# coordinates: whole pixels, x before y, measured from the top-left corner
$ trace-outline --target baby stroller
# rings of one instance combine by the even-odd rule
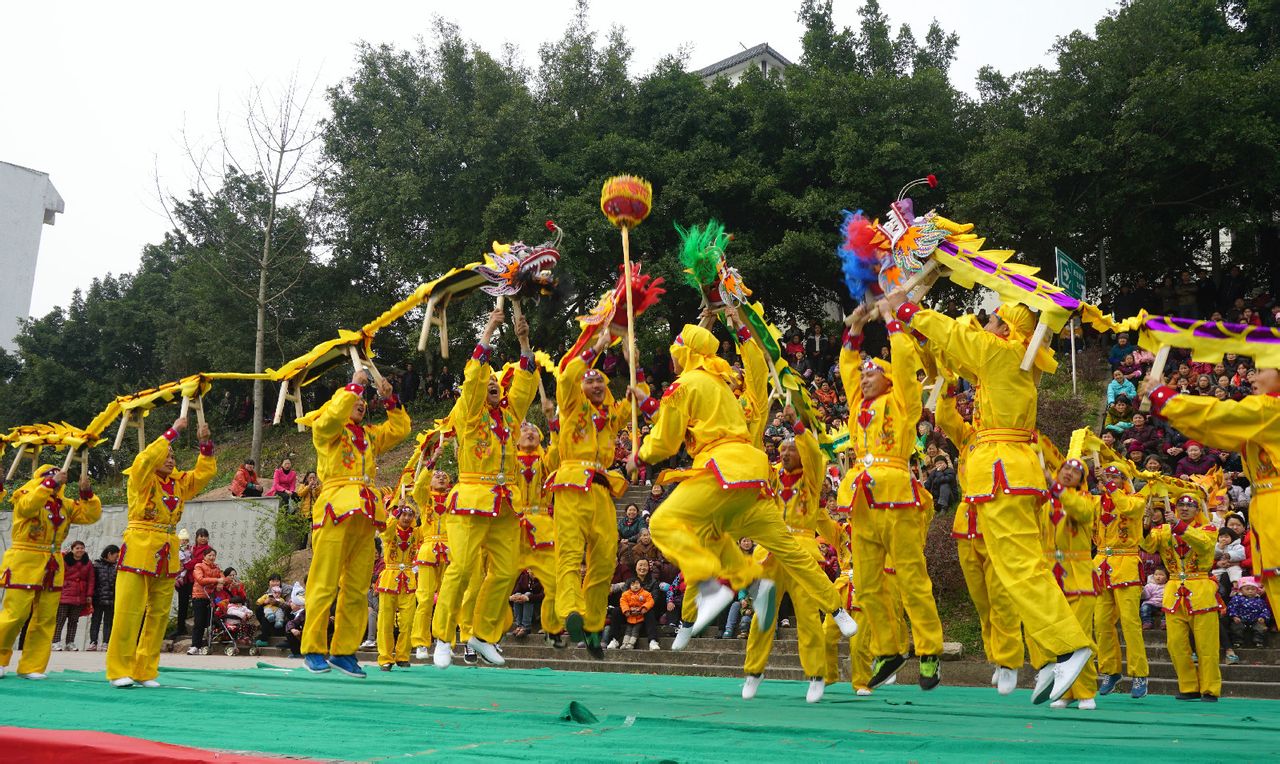
[[[213,611],[207,643],[210,646],[202,650],[202,654],[207,654],[210,648],[216,649],[221,647],[226,656],[235,656],[244,648],[250,656],[257,656],[258,650],[254,645],[259,628],[250,621],[228,613],[228,601],[218,602]]]

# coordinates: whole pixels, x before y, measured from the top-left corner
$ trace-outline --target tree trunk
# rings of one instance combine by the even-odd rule
[[[263,373],[265,366],[265,340],[268,278],[271,256],[272,238],[277,199],[276,191],[273,187],[264,234],[263,248],[259,266],[259,281],[257,294],[254,369],[255,373]],[[256,463],[260,463],[264,416],[264,381],[258,378],[254,381],[253,402],[253,420],[251,450],[251,457]]]

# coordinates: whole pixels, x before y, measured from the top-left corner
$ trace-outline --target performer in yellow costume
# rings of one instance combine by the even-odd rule
[[[856,633],[850,640],[851,684],[857,695],[862,696],[873,694],[869,686],[873,657],[871,647],[871,627],[867,622],[865,613],[857,602],[854,581],[852,544],[853,530],[849,524],[847,512],[836,509],[838,520],[833,520],[839,529],[835,539],[828,539],[835,547],[840,568],[836,583],[840,598],[847,610],[851,612],[857,627]],[[824,683],[830,685],[839,682],[839,642],[845,638],[831,618],[824,621],[825,662]]]
[[[559,414],[557,446],[559,464],[547,483],[555,501],[556,565],[556,615],[563,623],[572,642],[584,642],[592,658],[603,658],[601,635],[605,622],[608,593],[616,561],[618,541],[616,509],[612,500],[626,490],[626,480],[607,472],[613,461],[618,432],[631,416],[629,400],[614,401],[604,374],[591,367],[600,351],[612,340],[610,331],[601,331],[596,346],[562,360],[557,377],[556,397]],[[579,572],[584,559],[587,565],[584,577]]]
[[[381,534],[384,567],[375,586],[379,599],[377,628],[378,662],[381,670],[390,671],[394,665],[409,668],[410,645],[415,614],[417,581],[413,570],[414,562],[423,539],[423,529],[415,526],[416,514],[412,507],[403,505],[392,510],[393,522],[388,524]]]
[[[1133,493],[1131,484],[1119,466],[1112,464],[1105,467],[1102,474],[1102,493],[1099,499],[1095,565],[1099,574],[1101,587],[1094,623],[1098,653],[1098,673],[1102,676],[1097,694],[1106,695],[1113,691],[1121,676],[1121,655],[1116,632],[1116,621],[1120,624],[1131,682],[1131,696],[1136,699],[1147,695],[1149,669],[1139,609],[1144,581],[1140,573],[1139,545],[1141,540],[1141,525],[1146,512],[1146,497]]]
[[[1055,481],[1049,486],[1049,497],[1043,506],[1042,523],[1046,560],[1053,575],[1083,630],[1087,631],[1092,627],[1099,586],[1092,559],[1092,542],[1095,530],[1097,498],[1088,493],[1084,477],[1087,468],[1078,460],[1070,458],[1059,467]],[[1065,695],[1051,704],[1055,708],[1065,708],[1071,700],[1077,701],[1080,710],[1096,709],[1097,669],[1090,660]],[[1050,660],[1053,656],[1037,656],[1032,662],[1041,663]]]
[[[548,644],[563,647],[567,643],[559,637],[565,626],[557,612],[556,520],[552,516],[552,493],[544,487],[550,475],[554,474],[558,461],[557,436],[553,435],[551,445],[544,451],[541,432],[533,423],[525,422],[522,426],[516,454],[519,468],[515,481],[515,505],[521,528],[517,570],[530,569],[544,588],[544,597],[540,610],[540,619]],[[551,422],[555,412],[548,401],[543,412]]]
[[[65,569],[62,548],[72,525],[87,525],[97,522],[102,512],[101,500],[93,493],[87,473],[82,472],[78,486],[78,498],[72,499],[64,492],[68,474],[52,465],[42,465],[36,470],[32,479],[14,493],[11,542],[0,563],[0,588],[5,589],[3,609],[0,613],[0,679],[5,675],[19,631],[30,618],[21,658],[17,667],[17,676],[33,680],[45,679]]]
[[[1210,447],[1239,452],[1252,489],[1249,518],[1253,541],[1252,563],[1254,576],[1261,579],[1274,612],[1280,609],[1280,368],[1257,368],[1252,394],[1238,401],[1182,394],[1169,387],[1159,387],[1150,394],[1153,415],[1167,421],[1181,433]]]
[[[459,611],[469,579],[487,554],[491,563],[478,591],[474,617],[474,634],[466,643],[488,663],[500,666],[505,662],[495,645],[503,634],[509,596],[518,572],[519,520],[514,510],[511,484],[519,470],[515,445],[520,425],[537,390],[534,355],[528,343],[529,324],[521,317],[514,323],[522,354],[508,390],[504,391],[490,364],[492,335],[505,319],[501,307],[492,311],[470,360],[466,363],[460,395],[448,417],[455,431],[459,474],[448,500],[448,529],[450,561],[441,585],[431,627],[436,641],[432,662],[442,670],[452,664],[452,643]]]
[[[199,454],[193,470],[177,471],[171,444],[187,426],[186,419],[178,419],[167,431],[139,453],[127,471],[128,523],[123,535],[118,565],[112,632],[106,658],[106,676],[114,687],[130,687],[139,682],[147,687],[157,687],[159,656],[168,622],[175,580],[181,568],[176,530],[187,502],[202,491],[217,471],[209,428],[202,425],[198,431]]]
[[[1219,616],[1222,609],[1217,582],[1211,575],[1218,530],[1210,522],[1198,495],[1187,493],[1179,496],[1174,509],[1164,508],[1163,524],[1156,525],[1161,510],[1155,506],[1144,523],[1144,537],[1140,545],[1146,551],[1160,554],[1170,578],[1164,589],[1163,609],[1166,614],[1167,647],[1177,675],[1179,688],[1176,699],[1216,702],[1221,692]],[[1199,655],[1199,661],[1193,660],[1192,654]]]
[[[1045,565],[1040,550],[1039,505],[1045,495],[1045,481],[1040,459],[1032,445],[1036,437],[1037,384],[1041,368],[1056,368],[1043,348],[1031,373],[1019,368],[1037,322],[1028,309],[1020,305],[1002,305],[992,316],[984,330],[969,322],[959,322],[932,310],[922,310],[907,301],[900,289],[887,295],[891,304],[897,306],[897,317],[946,352],[976,382],[972,450],[966,456],[963,480],[965,504],[978,504],[978,531],[982,534],[996,572],[1023,623],[1027,640],[1037,643],[1042,655],[1058,656],[1040,667],[1032,700],[1036,704],[1057,699],[1067,692],[1092,656],[1091,644]]]
[[[996,667],[992,681],[1001,695],[1008,695],[1016,689],[1019,669],[1024,661],[1021,625],[1011,601],[996,572],[978,524],[978,504],[963,502],[954,515],[952,537],[956,540],[959,561],[969,594],[979,617],[984,650],[987,660]],[[961,415],[956,405],[954,386],[948,384],[948,390],[941,395],[935,414],[936,424],[958,448],[957,475],[961,477],[961,494],[965,493],[963,478],[974,429]],[[944,372],[949,381],[952,374]]]
[[[672,457],[683,444],[694,462],[691,469],[666,471],[659,482],[680,482],[650,522],[654,543],[684,574],[687,582],[696,586],[699,614],[692,630],[699,630],[733,600],[735,591],[718,580],[723,568],[718,554],[706,541],[732,528],[767,548],[792,575],[797,588],[802,588],[823,611],[832,615],[846,637],[857,631],[852,618],[843,608],[836,590],[813,558],[789,532],[769,487],[770,464],[762,451],[750,443],[745,417],[731,390],[732,369],[716,355],[718,343],[709,330],[686,324],[670,349],[678,377],[659,401],[636,388],[631,391],[646,413],[654,417],[650,433],[632,459],[652,464]]]
[[[436,599],[449,559],[447,528],[447,501],[451,480],[446,472],[433,469],[428,479],[421,479],[415,484],[413,496],[421,517],[419,526],[422,532],[422,537],[414,563],[417,569],[416,604],[412,637],[416,659],[427,660],[433,642],[432,623]],[[425,469],[434,467],[434,460]]]
[[[830,539],[838,539],[841,530],[819,505],[825,477],[826,459],[815,436],[796,420],[795,412],[789,409],[783,415],[794,425],[794,439],[784,440],[779,449],[780,460],[776,468],[774,488],[783,507],[783,518],[791,535],[818,562],[822,557],[815,534],[820,532]],[[763,545],[757,545],[756,557],[763,560],[764,575],[777,584],[777,598],[790,591],[794,607],[801,665],[810,680],[806,700],[811,703],[820,701],[825,691],[826,649],[820,613],[821,605],[791,581],[789,572],[782,568]],[[766,627],[750,629],[743,671],[746,675],[742,691],[743,699],[750,699],[755,696],[770,654],[776,630],[776,619]]]
[[[386,527],[387,510],[373,486],[377,473],[376,457],[394,447],[409,434],[412,423],[386,380],[379,380],[378,391],[387,410],[387,421],[378,425],[364,425],[367,408],[362,394],[368,382],[368,373],[360,369],[345,388],[338,389],[324,406],[301,420],[311,426],[321,488],[312,508],[312,557],[307,580],[306,605],[310,615],[304,626],[301,645],[306,668],[313,673],[325,673],[332,667],[349,676],[362,678],[366,675],[354,656],[366,629],[367,595],[374,565],[373,536]],[[336,602],[333,638],[329,641],[326,615]]]
[[[916,374],[921,368],[917,346],[898,321],[888,320],[892,364],[876,359],[861,360],[858,351],[862,342],[862,324],[856,319],[845,338],[840,356],[840,372],[850,410],[849,424],[851,465],[840,486],[837,503],[849,511],[852,528],[855,584],[858,600],[872,626],[872,648],[876,662],[869,686],[873,688],[890,678],[906,660],[894,630],[880,627],[897,619],[885,571],[890,558],[915,639],[915,651],[920,660],[919,686],[927,691],[939,685],[942,631],[925,562],[923,545],[928,519],[919,485],[912,480],[909,461],[915,447],[915,433],[922,411],[921,387]]]

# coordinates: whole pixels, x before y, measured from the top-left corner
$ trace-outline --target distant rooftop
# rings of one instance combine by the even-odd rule
[[[695,72],[699,76],[705,78],[712,77],[750,60],[762,56],[767,55],[774,58],[785,67],[790,66],[791,62],[766,43],[762,43],[753,47],[749,48]]]

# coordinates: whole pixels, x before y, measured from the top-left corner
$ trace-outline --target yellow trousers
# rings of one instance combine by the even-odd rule
[[[1140,616],[1142,586],[1130,586],[1112,589],[1105,588],[1099,593],[1094,625],[1097,643],[1099,674],[1121,674],[1121,653],[1117,636],[1116,623],[1118,619],[1123,637],[1129,675],[1133,677],[1145,677],[1149,675],[1149,668]]]
[[[998,579],[1012,601],[1013,607],[1022,622],[1027,640],[1035,644],[1046,655],[1064,655],[1089,645],[1091,641],[1085,634],[1045,562],[1037,515],[1041,498],[1033,495],[999,495],[993,500],[978,506],[978,530],[982,534]]]
[[[616,508],[605,485],[593,483],[587,492],[569,489],[555,491],[556,565],[557,573],[554,586],[556,596],[555,609],[557,621],[562,623],[572,613],[583,615],[585,631],[598,632],[604,628],[610,586],[617,559],[618,537]],[[585,574],[579,573],[584,559],[586,564]]]
[[[158,676],[159,658],[169,620],[170,608],[174,595],[174,578],[149,576],[122,570],[117,573],[112,633],[106,656],[106,672],[108,681],[128,677],[138,682],[153,680]],[[366,576],[366,587],[370,579]]]
[[[959,561],[971,599],[979,616],[984,650],[988,662],[1001,667],[1016,669],[1022,666],[1024,659],[1021,625],[1011,600],[997,576],[982,538],[969,539],[957,539]]]
[[[871,649],[871,626],[864,612],[858,608],[850,612],[858,627],[858,632],[850,640],[851,685],[855,691],[869,689],[868,685],[872,674],[872,665],[874,658]],[[825,659],[824,682],[829,685],[837,683],[839,679],[839,643],[844,638],[833,618],[827,617],[824,622],[823,627],[825,647]]]
[[[863,491],[856,494],[852,515],[855,586],[859,603],[873,624],[883,624],[896,620],[893,598],[884,573],[887,558],[892,559],[902,602],[910,621],[917,655],[936,656],[942,653],[942,630],[926,566],[923,545],[927,515],[922,509],[888,510],[869,508]],[[898,654],[900,645],[892,630],[873,628],[872,650],[878,656]]]
[[[13,648],[24,623],[30,618],[23,650],[17,668],[19,674],[43,673],[48,665],[61,591],[49,591],[41,589],[22,589],[10,588],[5,590],[3,609],[0,613],[0,667],[7,667],[12,656]]]
[[[1091,659],[1085,665],[1078,677],[1069,690],[1063,697],[1070,700],[1082,700],[1096,697],[1097,690],[1098,667]],[[1077,621],[1086,634],[1094,621],[1097,596],[1068,596],[1068,601]],[[1096,646],[1090,645],[1097,653]]]
[[[529,569],[543,586],[544,596],[540,609],[541,624],[545,633],[555,636],[564,630],[564,624],[557,612],[557,555],[555,547],[532,550],[526,542],[520,544],[520,558],[517,569]]]
[[[790,574],[795,585],[811,596],[815,604],[825,612],[836,611],[841,605],[837,591],[813,558],[788,531],[777,503],[772,497],[762,498],[756,488],[722,489],[713,474],[706,473],[681,482],[652,517],[650,527],[652,538],[664,555],[684,572],[687,584],[691,589],[703,581],[721,577],[724,567],[715,548],[709,545],[709,539],[730,532],[751,538],[767,549]],[[696,590],[686,592],[686,598],[696,595]]]
[[[1168,650],[1178,678],[1179,691],[1185,693],[1208,693],[1221,696],[1221,675],[1219,663],[1219,614],[1215,611],[1205,613],[1190,615],[1181,612],[1165,614]],[[1195,651],[1199,661],[1193,661],[1190,655]],[[1191,641],[1194,635],[1194,647]]]
[[[518,550],[520,529],[517,518],[509,505],[504,505],[498,517],[455,515],[449,519],[448,533],[451,562],[445,571],[431,627],[437,639],[452,640],[469,577],[484,565],[484,556],[488,554],[489,566],[482,582],[476,589],[475,607],[469,610],[472,614],[474,636],[491,644],[499,641],[511,616],[508,600],[518,573]]]
[[[416,592],[406,592],[397,594],[379,593],[379,604],[377,626],[378,663],[382,665],[409,661],[412,628],[416,606]],[[397,637],[396,631],[397,627],[399,632]]]
[[[419,565],[418,569],[415,596],[416,603],[411,636],[412,647],[430,647],[433,642],[432,621],[436,599],[447,563],[433,566]]]
[[[794,605],[800,661],[807,677],[823,677],[826,673],[826,647],[819,606],[805,591],[794,584],[788,572],[771,556],[763,565],[765,576],[774,580],[777,586],[777,597],[779,602],[785,593],[790,593]],[[778,619],[774,618],[773,624],[765,631],[752,627],[749,632],[744,668],[745,674],[761,674],[767,664],[776,632]]]
[[[465,643],[474,636],[473,625],[475,620],[476,604],[479,598],[479,593],[482,588],[490,566],[487,554],[483,554],[480,564],[474,566],[472,570],[466,577],[466,588],[456,614],[457,632],[460,643]]]
[[[313,554],[306,583],[306,606],[308,616],[304,626],[301,643],[302,653],[339,656],[353,655],[364,638],[367,628],[368,598],[375,561],[374,525],[363,513],[356,513],[340,523],[329,522],[311,532]],[[328,614],[336,602],[332,642],[327,636]]]

